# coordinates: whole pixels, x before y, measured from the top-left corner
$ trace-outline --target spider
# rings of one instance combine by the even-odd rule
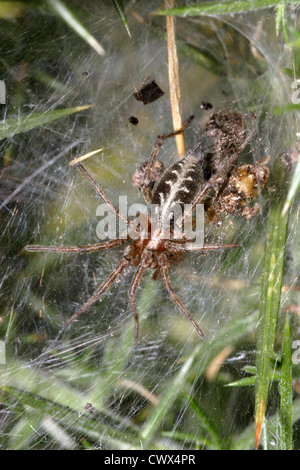
[[[24,247],[29,252],[87,253],[110,249],[127,243],[124,253],[119,263],[104,282],[97,289],[94,293],[65,323],[66,328],[105,293],[127,267],[131,265],[137,267],[129,289],[129,297],[135,323],[134,334],[137,340],[139,333],[139,319],[136,301],[136,292],[142,277],[147,269],[154,270],[153,279],[161,277],[166,291],[182,313],[189,320],[200,337],[205,338],[204,333],[175,293],[170,280],[169,271],[173,264],[182,260],[186,252],[214,250],[234,248],[241,246],[236,244],[224,245],[199,245],[190,243],[185,232],[179,240],[175,235],[175,226],[182,226],[187,217],[191,216],[197,204],[201,203],[210,189],[213,188],[220,176],[228,173],[234,164],[240,152],[245,148],[254,132],[251,132],[234,154],[229,157],[226,162],[218,172],[208,177],[205,171],[205,159],[201,142],[188,152],[185,157],[175,162],[164,172],[162,163],[156,161],[160,150],[165,140],[182,133],[190,123],[194,116],[190,116],[179,130],[169,132],[158,136],[149,158],[137,171],[133,179],[136,186],[138,186],[147,204],[158,204],[161,219],[167,218],[168,210],[175,204],[189,204],[189,211],[185,211],[179,220],[174,220],[167,238],[163,229],[163,224],[153,227],[151,217],[148,218],[147,228],[140,231],[137,238],[133,240],[129,238],[118,238],[100,243],[81,246],[49,246],[31,245]],[[132,227],[133,221],[129,219],[113,205],[97,183],[81,164],[77,166],[98,194],[104,201],[111,212],[128,226]]]

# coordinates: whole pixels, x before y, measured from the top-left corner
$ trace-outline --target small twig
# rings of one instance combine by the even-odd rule
[[[215,356],[206,369],[205,375],[208,381],[214,381],[225,361],[229,356],[232,352],[233,350],[232,346],[226,346],[220,353]]]
[[[103,151],[103,148],[101,148],[94,151],[92,151],[79,157],[74,159],[70,162],[70,166],[72,166],[84,160],[89,158],[94,155]]]
[[[155,406],[158,406],[160,400],[156,395],[151,392],[145,387],[139,383],[131,380],[129,379],[120,379],[118,383],[119,386],[131,389],[135,391],[140,394],[140,395],[146,399]]]
[[[168,61],[169,81],[170,97],[174,130],[178,130],[182,127],[181,104],[181,98],[179,78],[178,58],[177,53],[175,35],[174,16],[167,16],[166,19],[168,49]],[[184,133],[175,136],[179,158],[182,158],[185,154],[185,146]],[[174,0],[165,0],[166,8],[174,8]]]

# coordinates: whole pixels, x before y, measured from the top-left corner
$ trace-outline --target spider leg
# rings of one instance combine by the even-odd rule
[[[107,197],[97,183],[87,171],[80,163],[78,167],[83,174],[84,174],[99,196],[103,199],[110,211],[127,225],[131,225],[131,221],[114,206]]]
[[[110,240],[106,242],[95,244],[86,245],[78,246],[50,246],[30,245],[26,246],[24,250],[35,252],[49,252],[72,253],[80,253],[95,252],[100,251],[106,249],[110,249],[121,245],[126,242],[126,239],[113,239],[115,240]]]
[[[143,182],[141,186],[141,191],[146,202],[151,204],[152,197],[150,185],[152,181],[151,178],[151,173],[154,167],[159,151],[163,144],[166,139],[173,137],[182,133],[188,126],[194,117],[192,114],[186,121],[180,129],[163,134],[158,136],[152,151],[149,158],[145,172]]]
[[[109,288],[130,262],[129,260],[123,257],[121,261],[110,275],[98,288],[89,300],[81,307],[75,312],[75,314],[68,319],[65,324],[65,327],[67,327],[92,305],[95,302],[102,296],[105,291]]]
[[[137,339],[139,334],[139,318],[136,303],[135,297],[138,286],[141,280],[143,274],[147,268],[150,263],[150,259],[149,255],[146,255],[141,261],[138,267],[132,280],[132,282],[129,291],[129,296],[132,310],[134,315],[135,323],[135,339]]]
[[[212,245],[195,245],[189,242],[186,246],[182,247],[182,250],[186,252],[200,251],[211,250],[228,249],[241,247],[242,246],[238,244]],[[172,248],[172,241],[168,246]],[[177,244],[174,244],[174,248],[178,248]]]
[[[165,254],[162,254],[159,259],[161,273],[162,273],[163,282],[167,292],[171,298],[190,322],[192,323],[196,331],[200,337],[204,338],[205,336],[203,332],[187,310],[176,295],[174,291],[170,280],[167,263],[167,259]]]
[[[148,167],[152,168],[153,164],[154,164],[157,157],[160,149],[166,139],[173,137],[180,134],[181,133],[187,128],[190,123],[194,118],[192,114],[185,122],[181,128],[175,131],[172,131],[158,136],[153,149],[150,155],[150,157],[148,163]]]

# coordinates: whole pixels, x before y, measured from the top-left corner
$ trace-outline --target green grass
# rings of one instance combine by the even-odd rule
[[[251,1],[203,2],[169,11],[157,11],[157,2],[137,2],[134,17],[126,2],[70,2],[50,1],[44,2],[0,2],[0,38],[4,45],[0,58],[0,78],[6,82],[9,99],[0,121],[2,168],[0,183],[2,274],[1,278],[0,337],[6,344],[7,365],[0,365],[1,449],[188,449],[245,450],[259,448],[287,450],[299,448],[300,401],[294,386],[300,379],[300,366],[292,362],[291,343],[298,338],[299,318],[285,307],[299,307],[299,223],[297,218],[300,179],[299,160],[290,170],[281,157],[295,143],[299,109],[285,92],[299,73],[299,42],[289,23],[289,11],[300,2]],[[270,181],[258,198],[261,213],[249,221],[236,216],[224,217],[223,225],[207,225],[207,238],[222,243],[237,241],[243,246],[234,252],[190,258],[173,269],[171,275],[177,292],[207,333],[207,339],[202,342],[166,296],[160,282],[146,275],[138,292],[141,336],[137,344],[134,339],[134,322],[126,299],[132,272],[68,331],[61,333],[63,323],[116,265],[123,251],[116,249],[97,257],[26,254],[22,248],[29,243],[75,244],[94,243],[95,213],[99,201],[74,167],[68,166],[72,158],[101,147],[105,151],[85,163],[114,201],[125,192],[131,202],[142,202],[137,191],[130,185],[133,172],[148,156],[157,135],[169,129],[164,14],[176,14],[183,106],[185,115],[196,114],[195,126],[186,133],[189,144],[201,136],[207,115],[201,108],[202,101],[212,101],[216,113],[222,106],[238,108],[245,114],[258,112],[257,133],[251,144],[253,152],[242,157],[250,163],[270,154]],[[265,33],[257,36],[261,48],[253,52],[253,45],[225,19],[227,14],[243,13],[247,26],[256,27],[247,12],[256,10]],[[136,102],[131,94],[150,74],[166,93],[159,102],[146,106]],[[283,43],[290,61],[267,62],[277,56]],[[128,122],[129,115],[138,115],[139,126],[133,129]],[[220,362],[213,377],[206,372],[216,359]],[[172,143],[162,151],[162,159],[173,155]],[[277,52],[266,56],[269,44],[269,40]]]
[[[38,112],[27,115],[23,115],[21,119],[18,117],[12,117],[1,122],[0,123],[0,139],[8,138],[20,133],[27,132],[35,128],[52,123],[52,122],[72,114],[86,110],[90,108],[90,104],[86,106],[80,106],[72,108],[66,109],[62,109],[46,112]]]
[[[267,405],[268,395],[275,359],[274,349],[278,314],[279,314],[282,284],[283,268],[284,263],[288,217],[286,213],[282,218],[282,210],[283,206],[281,199],[277,200],[274,198],[268,217],[268,234],[266,242],[264,271],[262,282],[262,291],[261,295],[257,350],[256,369],[255,394],[257,445],[258,446],[262,427]]]
[[[277,18],[277,25],[282,17],[282,11],[284,7],[284,3],[299,4],[299,0],[284,1],[278,0],[226,0],[222,2],[216,1],[197,3],[193,5],[184,6],[167,10],[161,10],[156,13],[160,15],[176,15],[185,17],[190,16],[197,16],[201,15],[210,16],[225,14],[238,13],[245,12],[273,7],[278,7],[279,11]]]

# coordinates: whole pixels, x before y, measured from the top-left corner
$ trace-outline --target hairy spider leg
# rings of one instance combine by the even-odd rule
[[[127,240],[122,238],[119,238],[105,242],[94,244],[79,246],[51,246],[29,245],[24,248],[28,251],[43,252],[50,252],[71,253],[69,252],[83,253],[100,251],[106,249],[110,249],[124,244]],[[83,166],[80,163],[78,166],[81,171],[86,177],[97,193],[104,201],[109,209],[113,214],[124,222],[129,226],[132,222],[127,218],[112,204],[108,198],[104,193],[100,187]]]
[[[100,197],[103,199],[107,206],[113,214],[121,220],[127,225],[131,225],[131,221],[120,212],[110,201],[97,183],[87,171],[80,163],[78,167],[83,174],[84,174]]]
[[[160,150],[165,140],[180,134],[187,128],[190,123],[194,118],[192,114],[186,121],[180,129],[163,134],[158,136],[155,143],[147,164],[147,169],[145,170],[146,176],[148,171],[149,175],[153,168]],[[152,200],[151,190],[149,186],[150,182],[150,178],[147,185],[141,187],[141,191],[146,203],[150,204]]]
[[[135,339],[137,339],[139,334],[139,317],[137,308],[136,303],[135,295],[143,274],[149,265],[151,260],[151,258],[147,252],[146,255],[142,258],[140,262],[133,278],[131,284],[129,291],[129,296],[132,310],[134,315],[135,323],[135,334],[134,332]]]
[[[79,253],[94,252],[115,247],[125,243],[127,239],[114,239],[103,243],[81,246],[48,246],[30,245],[24,248],[28,251],[59,252],[64,253],[75,252]],[[92,305],[96,301],[100,298],[105,291],[109,288],[130,262],[129,260],[123,257],[118,265],[110,275],[99,287],[93,295],[80,309],[76,311],[74,315],[67,320],[64,327],[67,327]],[[113,205],[103,192],[99,186],[82,165],[78,165],[82,172],[87,178],[96,191],[104,201],[109,209],[119,218],[128,225],[132,222],[128,219],[119,211]]]
[[[87,245],[73,246],[51,246],[29,245],[24,248],[28,251],[41,252],[50,252],[71,253],[77,253],[81,254],[82,253],[95,252],[116,247],[121,245],[125,243],[127,239],[115,239],[100,243]]]
[[[186,317],[193,325],[196,331],[200,337],[205,338],[205,336],[203,332],[195,321],[191,315],[181,302],[175,293],[172,286],[169,275],[167,263],[167,258],[165,254],[161,254],[159,258],[160,268],[162,275],[164,285],[166,290],[168,294],[181,311]]]
[[[200,245],[188,244],[181,249],[185,252],[203,251],[210,250],[229,249],[241,247],[241,245],[239,244],[234,244],[214,245]],[[170,243],[170,246],[172,246],[172,243]]]
[[[150,155],[149,160],[148,167],[152,168],[157,158],[160,149],[163,144],[164,140],[175,136],[183,132],[188,126],[194,118],[194,115],[191,115],[185,122],[181,128],[175,131],[171,131],[167,133],[158,136],[153,149]]]
[[[76,311],[74,315],[67,320],[64,327],[67,327],[75,320],[102,296],[104,292],[108,289],[128,265],[130,261],[124,257],[123,257],[120,262],[110,275],[98,288],[89,300],[81,307]]]
[[[204,155],[203,150],[203,143],[204,142],[200,141],[191,149],[190,149],[186,155],[186,157],[193,156],[197,153],[200,148],[200,155],[202,155],[202,159]]]

